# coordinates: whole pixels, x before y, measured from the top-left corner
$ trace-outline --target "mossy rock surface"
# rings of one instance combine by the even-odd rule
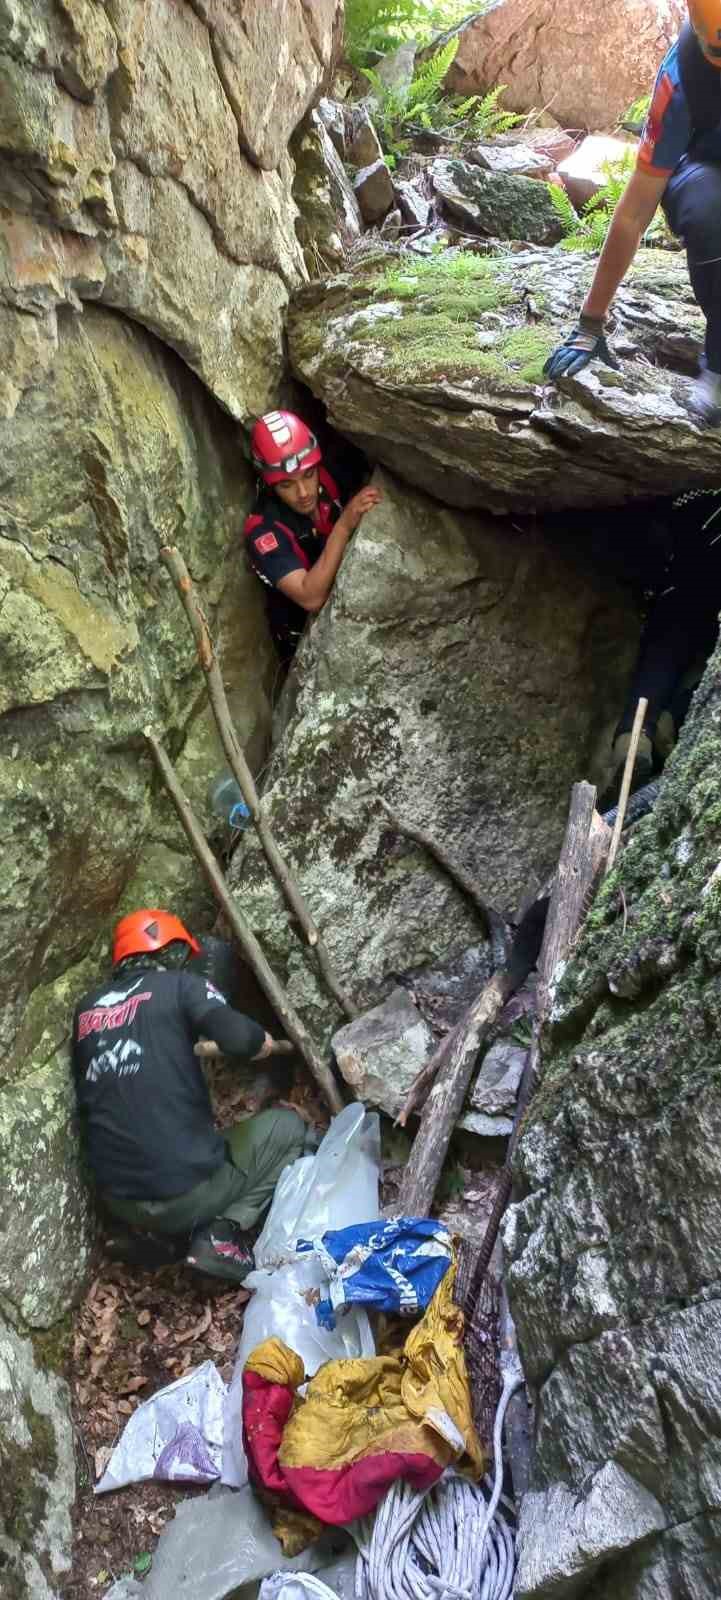
[[[698,430],[686,409],[689,381],[703,338],[704,320],[693,298],[683,257],[641,250],[614,303],[616,326],[612,339],[622,363],[619,373],[599,362],[556,387],[542,377],[545,359],[574,325],[594,269],[594,259],[559,249],[521,249],[517,252],[453,250],[423,256],[410,251],[367,255],[352,271],[298,290],[291,304],[288,345],[296,372],[326,404],[331,420],[385,466],[449,504],[520,512],[625,503],[641,497],[718,484],[721,474],[721,433]]]
[[[691,1593],[710,1599],[718,1590],[718,1533],[721,1502],[721,1197],[719,1141],[721,1115],[721,647],[709,662],[653,813],[636,826],[614,871],[606,879],[554,995],[542,1084],[527,1114],[517,1162],[518,1199],[504,1225],[509,1287],[526,1370],[538,1388],[539,1408],[533,1493],[522,1519],[523,1574],[518,1593],[541,1600],[564,1539],[562,1485],[583,1517],[597,1475],[612,1461],[631,1477],[623,1511],[607,1518],[598,1562],[578,1554],[578,1576],[591,1600],[634,1600]],[[636,1539],[636,1513],[651,1494],[669,1531]]]

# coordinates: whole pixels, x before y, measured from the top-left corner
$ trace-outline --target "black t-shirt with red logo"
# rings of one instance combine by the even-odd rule
[[[257,1054],[265,1039],[263,1027],[232,1009],[211,982],[191,972],[132,968],[109,978],[82,997],[76,1010],[73,1035],[73,1060],[77,1100],[91,1168],[100,1187],[117,1196],[142,1200],[161,1200],[183,1194],[211,1175],[225,1161],[225,1143],[214,1124],[208,1087],[192,1045],[202,1036],[214,1040],[224,1052],[249,1057]]]
[[[339,478],[320,466],[318,507],[313,518],[294,511],[273,494],[271,486],[262,490],[253,512],[246,520],[244,531],[251,566],[266,587],[266,603],[271,632],[282,662],[287,666],[291,661],[307,618],[307,612],[276,587],[282,578],[299,569],[307,570],[315,564],[353,488],[349,483],[347,494],[339,484]]]

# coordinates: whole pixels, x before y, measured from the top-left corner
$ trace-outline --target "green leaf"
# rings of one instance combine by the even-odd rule
[[[136,1578],[141,1578],[147,1575],[151,1569],[153,1561],[152,1553],[148,1552],[143,1552],[135,1557],[133,1564],[133,1573]]]

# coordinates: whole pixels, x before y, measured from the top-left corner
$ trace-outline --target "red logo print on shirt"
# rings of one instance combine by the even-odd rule
[[[255,541],[255,547],[259,554],[265,555],[278,548],[278,541],[274,533],[267,532]]]

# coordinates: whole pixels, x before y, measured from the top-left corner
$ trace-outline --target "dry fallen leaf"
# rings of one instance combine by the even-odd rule
[[[207,1305],[200,1319],[188,1329],[183,1332],[176,1335],[176,1343],[181,1344],[185,1343],[192,1339],[197,1339],[206,1333],[211,1324],[212,1318],[211,1307]]]
[[[117,1409],[123,1416],[130,1416],[133,1414],[134,1408],[128,1400],[120,1399],[117,1404]]]
[[[122,1395],[129,1395],[134,1394],[147,1385],[148,1380],[146,1376],[140,1375],[129,1379],[118,1387],[118,1393]]]
[[[108,1462],[112,1454],[112,1447],[108,1445],[102,1445],[94,1453],[94,1464],[96,1476],[98,1480],[103,1476]]]
[[[144,1309],[137,1314],[137,1322],[140,1327],[145,1327],[150,1323],[152,1314],[148,1309]]]

